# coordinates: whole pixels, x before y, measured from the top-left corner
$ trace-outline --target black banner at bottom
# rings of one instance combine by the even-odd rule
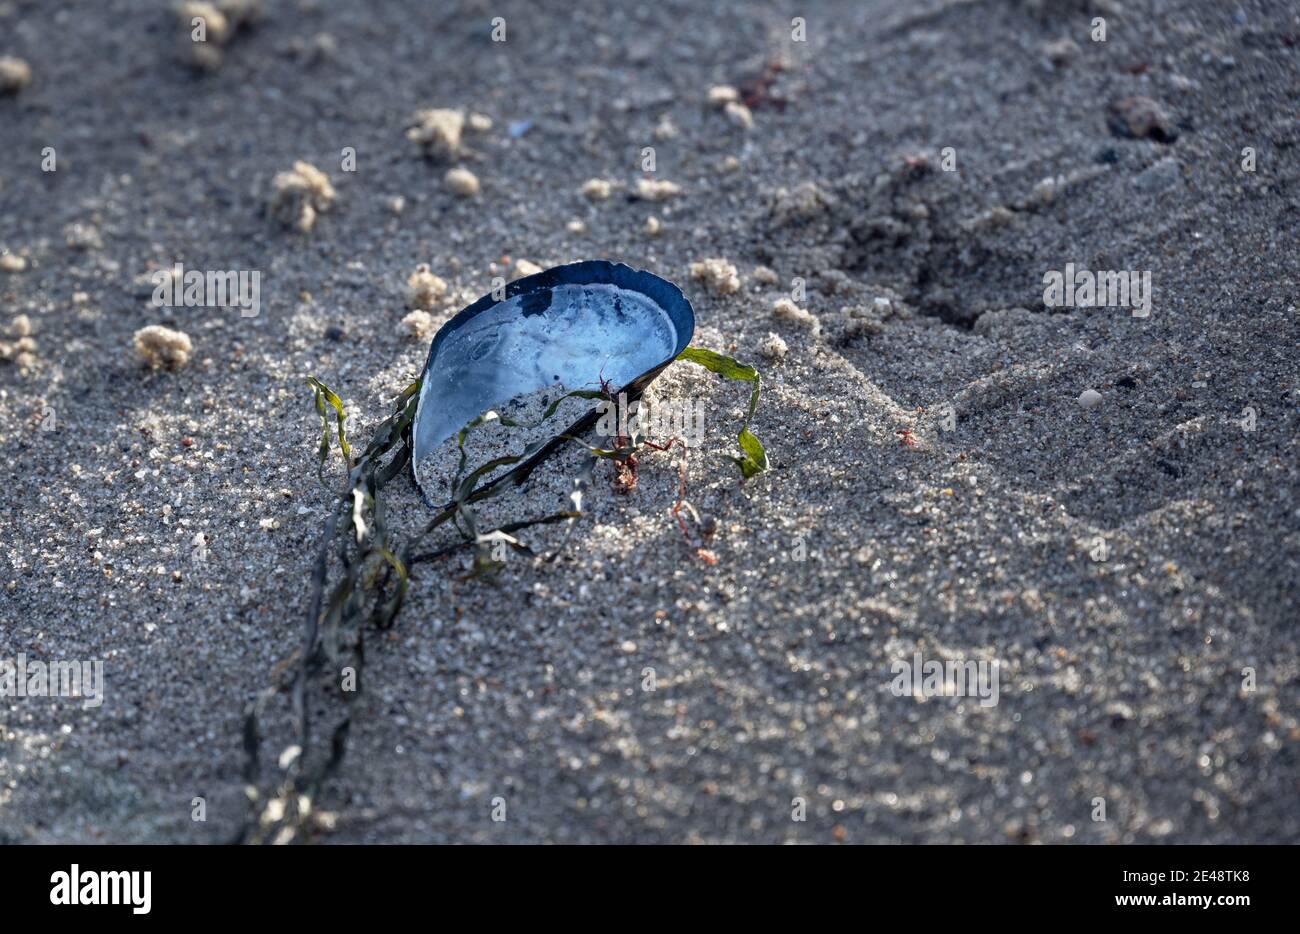
[[[786,853],[761,857],[730,852],[728,872],[690,872],[690,855],[672,856],[673,873],[651,871],[663,853],[643,852],[628,860],[587,868],[580,853],[567,868],[563,854],[550,853],[541,867],[533,858],[517,868],[508,865],[516,853],[484,855],[476,848],[434,854],[422,847],[306,847],[284,848],[188,847],[10,847],[0,850],[0,887],[9,921],[46,913],[73,921],[233,921],[286,919],[338,923],[354,918],[373,922],[377,911],[418,910],[430,904],[475,906],[495,913],[507,906],[568,901],[570,910],[633,909],[643,918],[681,909],[681,898],[714,906],[731,923],[750,906],[768,913],[774,900],[788,900],[791,910],[808,910],[808,899],[851,899],[859,910],[877,905],[895,910],[920,896],[922,916],[979,905],[994,913],[1032,911],[1036,919],[1170,919],[1182,924],[1198,918],[1219,926],[1250,918],[1261,908],[1277,912],[1289,903],[1281,894],[1290,854],[1284,847],[868,847],[846,858]]]

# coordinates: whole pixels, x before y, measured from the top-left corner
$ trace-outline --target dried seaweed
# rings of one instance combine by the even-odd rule
[[[547,442],[535,442],[518,455],[495,458],[468,470],[465,439],[472,431],[496,419],[508,427],[534,427],[553,416],[566,397],[610,398],[610,389],[573,391],[554,401],[532,426],[487,411],[464,426],[458,434],[459,461],[453,485],[453,501],[435,514],[425,527],[400,545],[392,539],[387,520],[383,488],[409,465],[413,454],[412,431],[421,383],[415,380],[396,398],[391,413],[377,426],[367,446],[355,457],[345,432],[346,412],[340,397],[314,376],[307,378],[323,430],[318,450],[318,477],[322,482],[335,437],[347,476],[323,528],[311,579],[311,595],[301,648],[282,667],[284,672],[248,706],[243,733],[246,791],[254,813],[237,834],[239,843],[286,843],[301,840],[310,829],[314,800],[343,759],[352,722],[351,705],[361,692],[366,629],[388,630],[395,622],[409,588],[411,567],[472,547],[473,559],[467,578],[489,578],[502,568],[492,551],[499,542],[526,556],[539,557],[515,534],[531,527],[567,522],[571,531],[559,547],[541,560],[552,561],[569,540],[596,463],[602,458],[626,465],[644,451],[668,451],[679,438],[660,444],[641,438],[618,438],[613,448],[597,448],[567,433],[557,437],[585,448],[589,455],[570,495],[567,509],[482,530],[474,505],[524,481],[516,472],[489,483],[486,479],[500,468],[516,466],[536,454]],[[726,378],[755,384],[739,439],[742,457],[731,457],[746,479],[767,470],[766,451],[749,429],[759,397],[759,375],[754,368],[708,350],[688,347],[680,356]],[[293,741],[276,760],[280,774],[270,792],[262,791],[261,724],[270,701],[286,692],[290,700]],[[328,752],[314,750],[308,691],[329,674],[330,693],[343,701],[343,711],[331,734]],[[432,532],[450,522],[462,539],[431,551],[417,550]],[[674,516],[687,534],[680,512],[685,502],[685,464]],[[713,564],[712,554],[698,547],[698,555]],[[338,565],[331,585],[331,566]]]
[[[760,392],[761,379],[757,370],[753,367],[721,354],[703,348],[689,347],[676,358],[699,365],[729,380],[752,382],[753,386],[744,422],[738,436],[742,457],[729,457],[740,469],[745,480],[768,470],[768,461],[764,447],[749,429],[757,408]]]

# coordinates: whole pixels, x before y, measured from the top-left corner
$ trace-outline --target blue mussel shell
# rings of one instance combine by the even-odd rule
[[[694,312],[678,286],[650,273],[600,259],[558,266],[507,284],[503,301],[487,294],[457,314],[435,334],[424,370],[413,428],[413,473],[428,503],[435,506],[421,483],[419,461],[480,414],[517,396],[559,384],[569,389],[596,388],[600,379],[635,399],[658,374],[687,347],[694,331]],[[493,483],[511,477],[521,481],[559,442],[554,440]],[[595,410],[564,430],[555,433],[579,434],[596,422]]]

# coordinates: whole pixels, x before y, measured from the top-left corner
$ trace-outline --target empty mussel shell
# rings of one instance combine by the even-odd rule
[[[434,336],[423,374],[413,426],[413,475],[427,504],[440,507],[446,492],[426,489],[420,474],[420,461],[476,417],[522,395],[556,385],[572,388],[598,388],[598,379],[633,399],[687,346],[695,330],[692,306],[676,285],[650,273],[607,261],[587,261],[557,266],[507,284],[502,299],[487,294],[454,316]],[[598,414],[594,409],[568,427],[558,426],[552,439],[494,482],[521,481],[559,444],[562,433],[577,435],[594,424]]]

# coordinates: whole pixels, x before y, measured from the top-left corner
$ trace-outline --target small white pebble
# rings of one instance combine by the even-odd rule
[[[9,336],[16,338],[25,338],[32,334],[32,327],[30,319],[26,314],[21,314],[12,319],[9,325],[8,332]]]
[[[204,42],[211,42],[221,46],[229,39],[230,23],[216,4],[194,0],[194,2],[183,3],[177,8],[176,13],[183,26],[191,25],[194,18],[201,19],[204,32]]]
[[[731,102],[725,106],[724,111],[728,119],[736,126],[742,129],[750,129],[753,125],[753,118],[751,110],[745,105],[739,102]]]
[[[543,271],[542,267],[526,259],[517,259],[514,265],[514,279],[522,278],[537,274]]]
[[[29,84],[31,80],[31,68],[25,60],[14,57],[5,56],[0,58],[0,94],[16,94]]]
[[[487,115],[479,113],[471,113],[468,119],[468,124],[470,129],[475,132],[481,133],[489,131],[492,128],[493,122]]]
[[[312,229],[319,213],[329,210],[335,198],[335,192],[328,176],[323,172],[305,161],[297,161],[289,171],[279,173],[272,179],[272,191],[267,207],[268,213],[283,226],[306,233]]]
[[[455,194],[462,197],[474,197],[480,192],[480,184],[478,178],[470,171],[462,167],[450,169],[446,174],[444,180],[448,188]]]
[[[566,227],[567,231],[574,234],[582,234],[587,230],[586,225],[582,220],[574,218],[567,222]]]
[[[1050,62],[1057,67],[1063,67],[1069,64],[1080,52],[1080,46],[1072,39],[1067,37],[1045,44],[1044,50]]]
[[[591,201],[601,201],[606,200],[610,197],[613,185],[610,181],[593,177],[583,184],[579,190],[581,195]]]
[[[784,297],[777,300],[773,306],[773,316],[780,320],[803,327],[809,328],[813,330],[817,330],[818,320],[814,315],[805,309],[799,307],[789,298]]]
[[[5,252],[0,255],[0,270],[9,273],[16,273],[24,271],[27,266],[27,262],[25,258],[11,253]]]
[[[446,281],[431,272],[428,264],[420,264],[407,281],[407,309],[432,310],[447,291]]]
[[[689,271],[691,278],[702,280],[710,291],[720,295],[731,294],[739,291],[741,284],[736,267],[727,260],[719,258],[712,258],[690,264]]]
[[[653,215],[649,215],[646,219],[643,229],[645,234],[649,236],[658,236],[662,229],[662,225],[659,219]]]
[[[433,331],[434,319],[426,310],[417,309],[408,313],[401,321],[409,336],[415,339],[420,339],[425,337]]]
[[[1091,409],[1101,404],[1102,400],[1101,394],[1097,391],[1092,389],[1088,389],[1081,393],[1078,399],[1079,404],[1086,409]]]
[[[1033,188],[1026,202],[1030,208],[1040,208],[1051,204],[1066,187],[1066,181],[1063,176],[1049,177],[1042,178]]]
[[[660,202],[668,200],[681,193],[681,187],[671,181],[642,178],[637,181],[637,195],[640,199],[653,202]]]
[[[784,339],[774,332],[769,332],[767,336],[759,345],[759,350],[762,355],[773,360],[781,360],[785,358],[788,352],[788,345]]]
[[[718,85],[710,88],[708,92],[708,101],[711,106],[720,109],[731,103],[739,102],[740,98],[739,91],[734,87],[727,85]]]
[[[417,112],[413,119],[414,125],[406,133],[407,138],[421,146],[426,157],[436,161],[447,162],[453,161],[461,155],[461,136],[465,121],[462,111],[451,109],[430,109]]]
[[[405,198],[401,196],[396,196],[388,200],[387,205],[388,209],[392,214],[397,215],[402,214],[405,208],[406,202]]]
[[[777,273],[769,267],[762,265],[758,265],[754,270],[751,277],[757,282],[768,285],[774,285],[778,283],[779,279]]]
[[[134,335],[134,345],[137,355],[142,362],[153,368],[164,367],[168,369],[174,369],[184,366],[188,361],[193,348],[190,337],[186,333],[157,325],[150,325],[136,331]]]

